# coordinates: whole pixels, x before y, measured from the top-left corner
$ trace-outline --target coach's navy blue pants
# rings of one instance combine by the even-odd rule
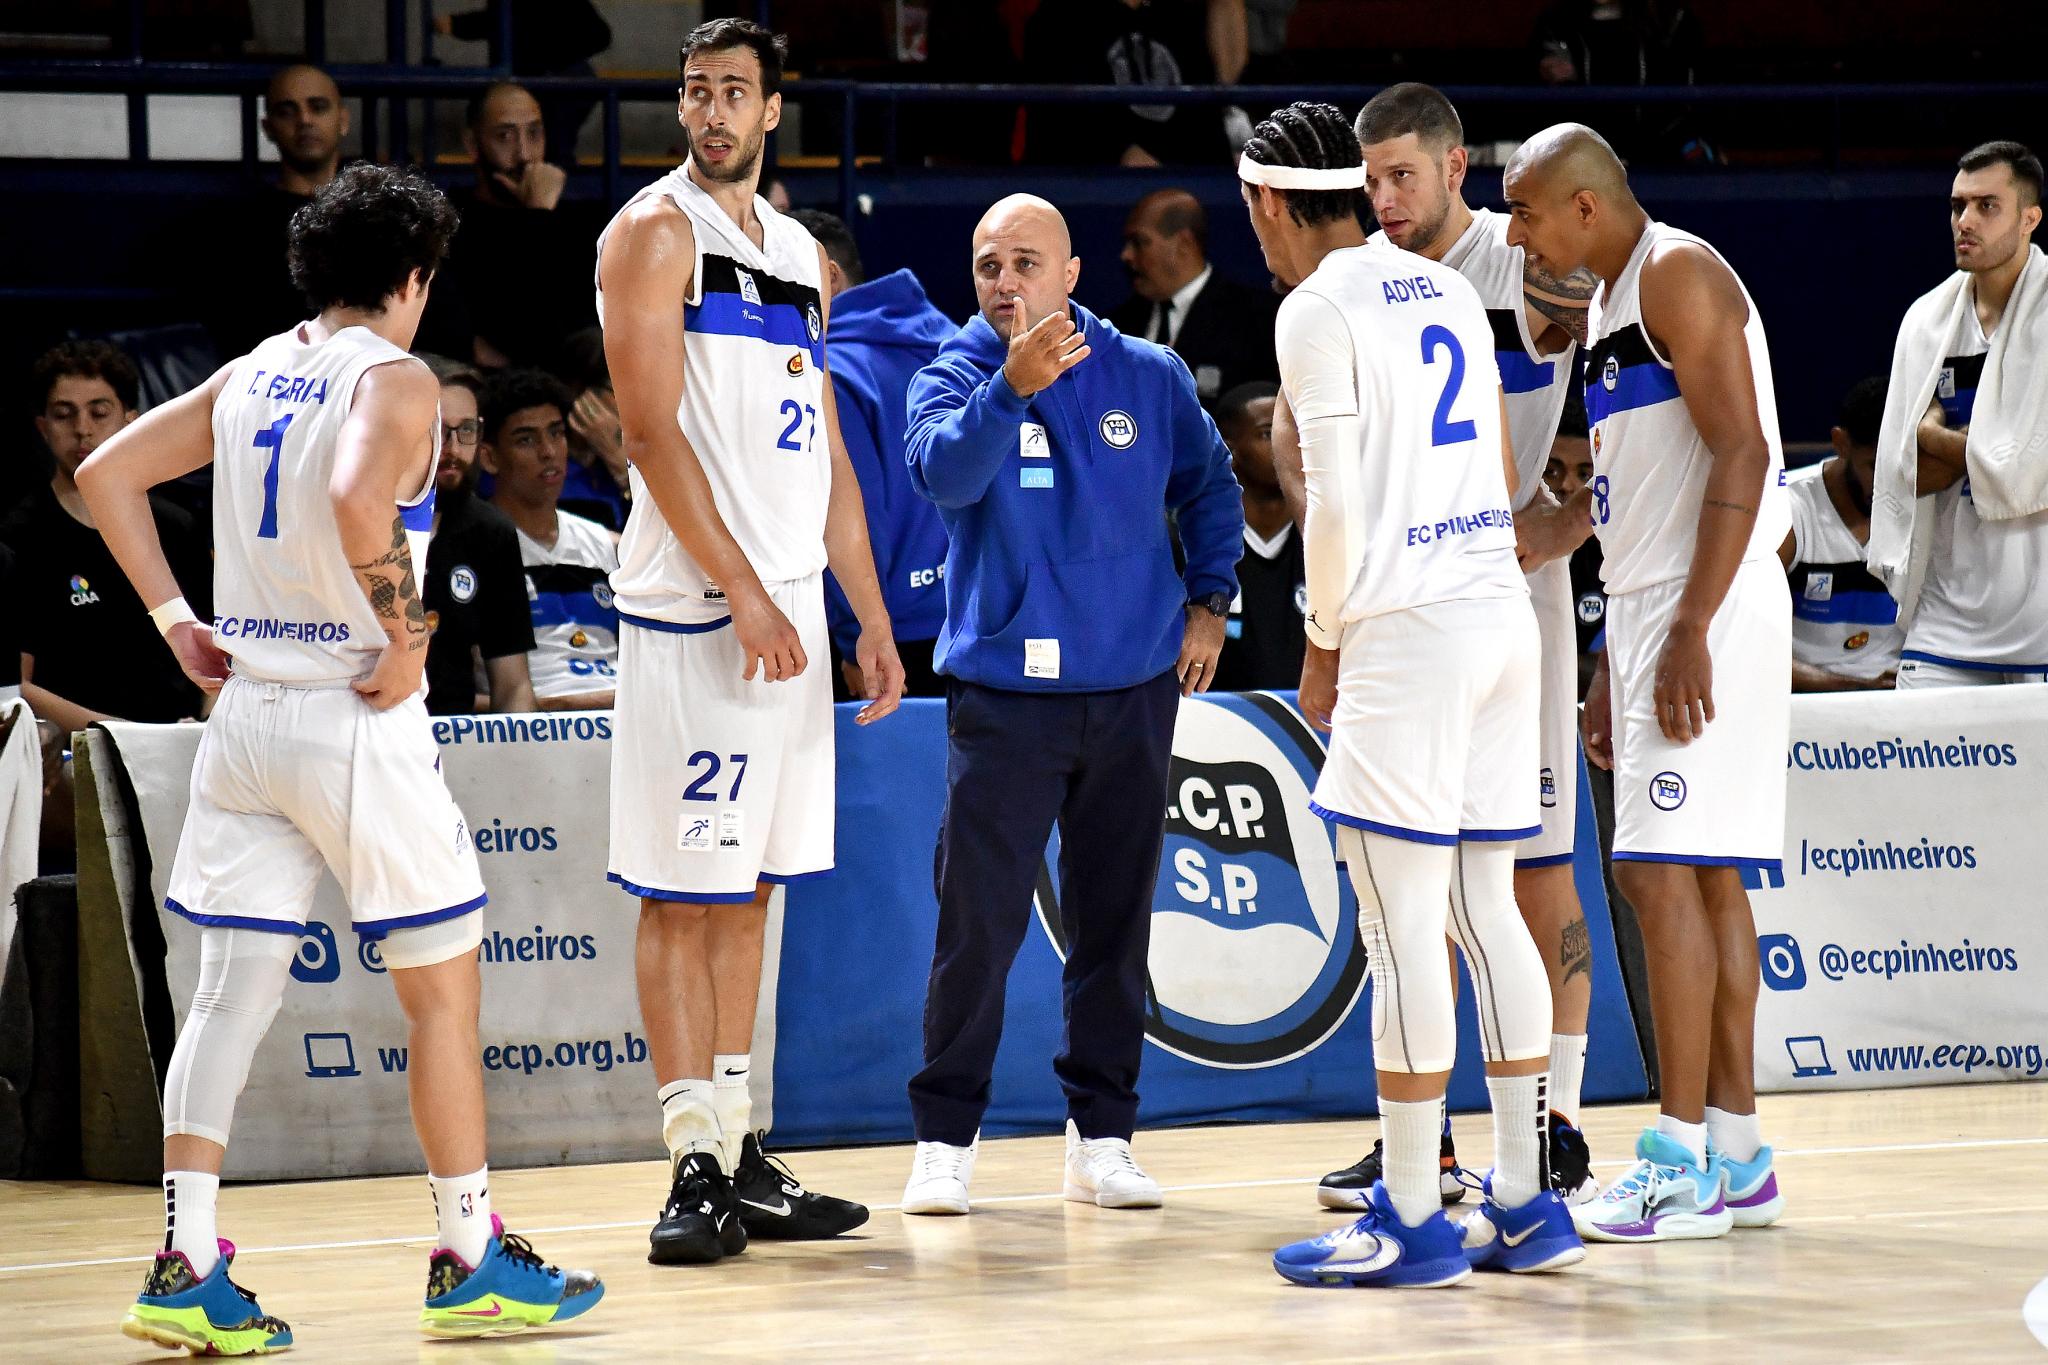
[[[1059,914],[1069,951],[1063,974],[1064,1041],[1053,1065],[1082,1138],[1131,1137],[1135,1122],[1143,1032],[1151,908],[1161,849],[1178,686],[1171,672],[1127,689],[1086,693],[1017,692],[948,680],[948,790],[935,867],[940,918],[924,1016],[925,1065],[908,1086],[917,1138],[964,1146],[973,1139],[989,1101],[992,1072],[1002,1029],[1007,976],[1032,919],[1032,898],[1055,819],[1060,825]]]

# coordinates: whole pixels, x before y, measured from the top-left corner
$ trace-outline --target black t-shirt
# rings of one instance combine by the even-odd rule
[[[472,648],[486,660],[530,652],[535,645],[516,530],[505,515],[469,492],[441,498],[441,519],[428,548],[423,599],[432,632],[426,669],[429,711],[434,714],[465,714],[474,711],[476,694]]]
[[[47,486],[22,504],[0,529],[15,558],[7,597],[20,653],[33,659],[32,683],[85,708],[130,721],[169,722],[199,715],[203,694],[187,680],[98,531],[73,519]],[[190,515],[154,495],[151,503],[163,552],[190,607],[203,622],[212,619],[212,569],[208,544]]]
[[[252,350],[259,342],[284,331],[314,314],[291,279],[287,260],[289,223],[296,212],[312,199],[267,182],[253,184],[226,205],[215,204],[187,230],[202,233],[197,260],[219,260],[220,273],[190,284],[202,289],[211,331],[222,356],[237,356]],[[235,281],[232,287],[219,287],[223,279]]]
[[[592,247],[601,227],[585,204],[565,199],[551,211],[486,203],[471,189],[452,193],[461,221],[426,311],[432,335],[447,330],[448,310],[461,309],[469,328],[517,366],[558,367],[566,339],[571,333],[597,324],[590,266]]]
[[[1226,637],[1213,686],[1220,690],[1233,691],[1295,688],[1299,684],[1305,647],[1304,608],[1306,600],[1304,555],[1299,535],[1291,525],[1284,528],[1278,552],[1269,558],[1247,543],[1236,569],[1241,593],[1226,623]]]

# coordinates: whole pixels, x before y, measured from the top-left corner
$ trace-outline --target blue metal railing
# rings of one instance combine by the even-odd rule
[[[1844,106],[1883,103],[1908,105],[2048,99],[2048,82],[1628,87],[1454,86],[1443,89],[1460,106],[1550,106],[1564,116],[1591,106],[1687,105],[1729,107],[1767,102],[1827,109],[1825,156],[1831,170],[1840,162]],[[122,93],[129,99],[130,158],[146,160],[150,152],[144,97],[154,93],[235,95],[242,100],[242,149],[245,162],[257,161],[256,103],[274,68],[267,65],[78,60],[0,63],[0,90]],[[880,110],[884,164],[894,164],[898,113],[905,104],[1130,104],[1132,87],[858,82],[809,78],[785,83],[785,100],[836,108],[838,119],[838,186],[842,215],[851,219],[855,200],[857,140],[864,108]],[[506,76],[496,68],[432,69],[380,66],[328,68],[346,94],[363,98],[365,147],[401,162],[414,159],[408,99],[467,96]],[[625,101],[672,103],[677,89],[672,80],[534,76],[521,82],[537,92],[596,96],[602,107],[602,178],[607,201],[617,202],[621,186],[620,108]],[[1198,105],[1237,104],[1257,111],[1311,95],[1353,108],[1373,96],[1379,86],[1145,86],[1142,97],[1147,104]],[[394,53],[403,56],[403,24],[394,30]],[[402,20],[406,0],[389,0],[393,15]],[[992,161],[1007,161],[1006,147]]]

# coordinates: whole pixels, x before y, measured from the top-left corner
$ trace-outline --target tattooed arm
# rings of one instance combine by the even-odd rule
[[[344,550],[358,583],[385,631],[386,643],[371,674],[353,685],[373,707],[387,710],[415,694],[421,688],[429,630],[398,502],[416,492],[419,479],[424,478],[438,406],[439,384],[422,365],[397,363],[374,367],[362,376],[341,433],[329,493]]]
[[[1525,264],[1525,302],[1530,315],[1530,333],[1544,355],[1565,351],[1573,342],[1583,347],[1587,341],[1588,312],[1590,301],[1598,285],[1598,279],[1584,267],[1559,280],[1537,265]]]

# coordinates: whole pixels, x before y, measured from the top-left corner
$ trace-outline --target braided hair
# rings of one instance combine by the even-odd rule
[[[1362,153],[1350,122],[1337,107],[1328,103],[1300,101],[1279,110],[1258,124],[1243,153],[1261,165],[1319,169],[1339,169],[1361,165]],[[1362,189],[1282,190],[1292,220],[1303,227],[1360,217],[1366,205]]]

